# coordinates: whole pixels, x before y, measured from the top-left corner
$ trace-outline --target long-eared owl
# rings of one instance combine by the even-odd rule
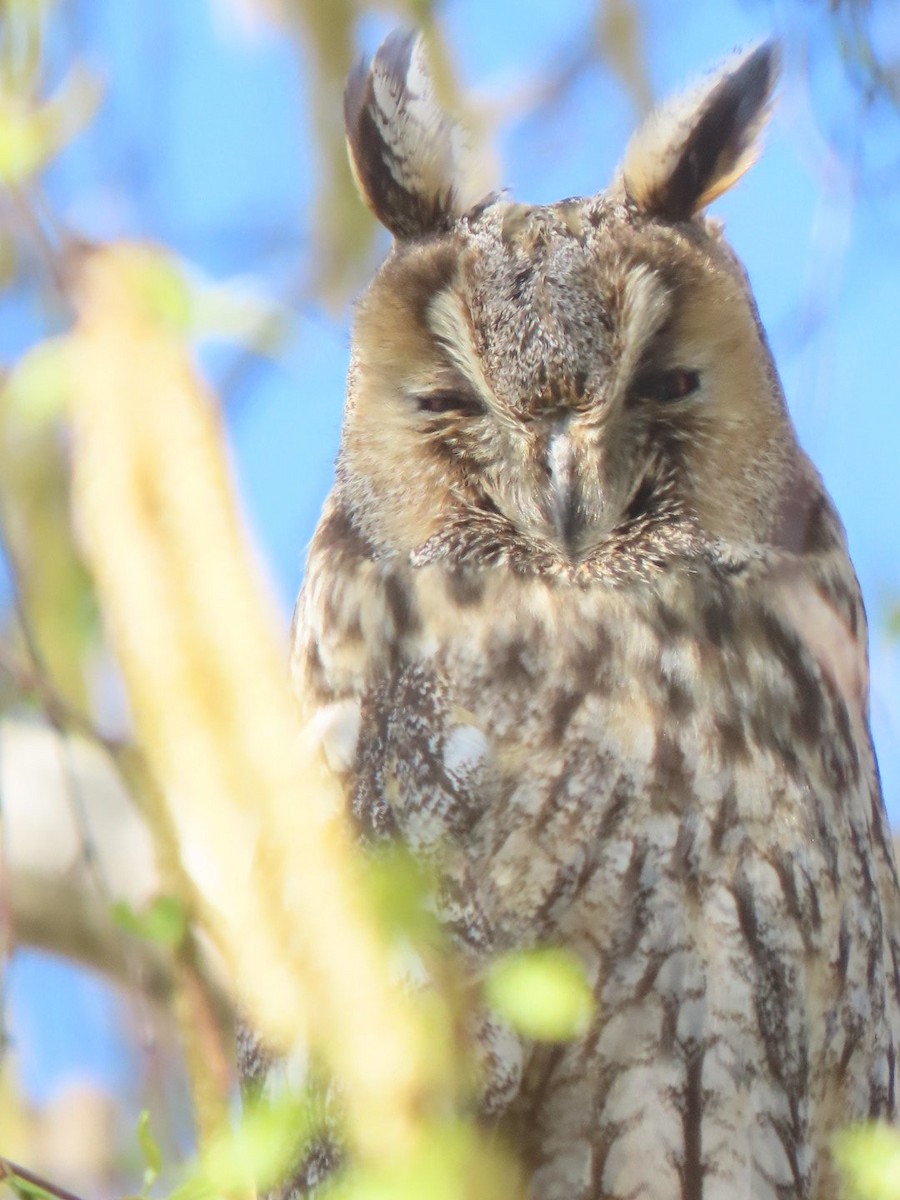
[[[596,996],[596,1020],[581,1038],[554,1046],[527,1043],[484,1018],[482,1112],[520,1152],[534,1200],[830,1199],[839,1188],[829,1146],[835,1130],[856,1119],[893,1119],[900,1004],[898,883],[868,726],[866,620],[840,522],[817,473],[798,445],[745,273],[705,208],[752,163],[770,104],[778,56],[768,44],[734,57],[687,95],[656,112],[635,135],[608,190],[535,208],[496,194],[469,203],[456,126],[437,104],[421,40],[395,33],[348,80],[345,109],[350,156],[362,197],[394,237],[392,249],[358,305],[337,478],[313,541],[295,623],[291,666],[365,838],[396,837],[439,871],[439,916],[474,976],[498,953],[535,946],[562,945],[579,957]]]

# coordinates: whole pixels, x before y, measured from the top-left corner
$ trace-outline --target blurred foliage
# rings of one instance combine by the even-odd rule
[[[896,0],[747,0],[751,5],[768,10],[777,30],[781,32],[795,60],[794,71],[801,71],[822,133],[844,163],[854,187],[892,194],[900,187],[900,153],[895,149],[886,162],[868,153],[878,130],[889,130],[894,148],[900,123],[900,47],[896,37],[898,14]],[[847,85],[837,96],[835,89],[819,81],[833,78],[833,65],[837,65]]]
[[[100,90],[96,79],[82,68],[76,66],[47,100],[39,103],[29,102],[18,89],[0,93],[0,181],[8,187],[19,187],[44,166],[89,122],[99,104]]]
[[[87,700],[84,668],[97,636],[97,613],[90,582],[77,556],[71,527],[62,410],[52,411],[52,351],[42,350],[19,365],[0,393],[0,512],[6,552],[14,567],[22,614],[27,613],[33,647],[63,699],[83,708]],[[93,116],[98,98],[97,82],[77,63],[49,99],[43,97],[43,39],[53,6],[48,0],[5,0],[0,27],[0,178],[10,190],[9,202],[31,227],[32,208],[25,190],[34,177]]]
[[[265,286],[213,283],[163,249],[131,260],[127,304],[107,305],[87,332],[79,281],[99,250],[49,202],[44,178],[61,152],[93,122],[105,96],[86,49],[58,36],[72,13],[66,0],[0,0],[0,290],[36,307],[32,343],[13,361],[3,363],[0,384],[0,531],[13,588],[5,623],[0,705],[41,704],[52,723],[92,730],[104,746],[107,708],[98,698],[98,663],[108,672],[110,628],[128,681],[141,746],[126,746],[128,780],[153,826],[166,865],[163,895],[145,911],[111,909],[111,921],[167,949],[178,981],[176,1005],[201,1142],[199,1155],[187,1167],[174,1161],[177,1137],[155,1138],[146,1114],[128,1136],[140,1147],[143,1195],[167,1186],[178,1199],[249,1193],[253,1182],[274,1179],[322,1122],[320,1096],[288,1094],[230,1121],[229,1080],[220,1060],[229,1036],[210,998],[193,939],[197,927],[216,935],[240,980],[257,977],[257,992],[272,983],[260,963],[264,957],[287,989],[280,1012],[271,997],[248,992],[243,999],[265,1029],[295,1035],[308,1016],[323,1059],[362,1090],[347,1097],[347,1136],[365,1151],[330,1191],[335,1200],[479,1200],[521,1193],[515,1167],[472,1126],[452,1114],[470,1098],[475,1067],[465,1059],[459,1032],[479,998],[447,957],[428,903],[431,881],[407,855],[393,849],[374,857],[366,869],[324,837],[320,864],[341,879],[330,904],[306,898],[303,916],[335,939],[326,988],[313,930],[305,940],[283,912],[284,850],[306,835],[260,802],[262,772],[253,756],[271,734],[253,724],[255,705],[258,693],[242,688],[268,652],[270,675],[281,674],[272,630],[247,599],[262,632],[240,648],[242,665],[216,658],[215,619],[254,574],[244,549],[235,552],[210,599],[203,578],[216,539],[197,519],[203,472],[192,459],[181,472],[175,425],[163,439],[148,392],[174,382],[192,417],[188,449],[203,445],[219,512],[236,525],[215,400],[203,391],[188,365],[194,343],[210,338],[232,340],[243,357],[277,354],[291,326],[287,304]],[[301,114],[317,147],[316,193],[307,244],[295,265],[292,296],[341,304],[369,266],[375,228],[353,187],[342,140],[343,80],[356,55],[360,22],[373,12],[426,30],[444,102],[460,107],[452,51],[442,33],[438,0],[328,0],[209,0],[289,38],[308,81],[310,111]],[[573,53],[550,48],[543,70],[510,108],[464,112],[476,135],[495,122],[552,105],[598,64],[613,73],[638,112],[653,104],[645,38],[653,7],[636,0],[588,3]],[[592,996],[579,961],[550,947],[497,961],[484,984],[484,998],[499,1016],[527,1038],[557,1040],[577,1036],[592,1019]],[[113,525],[131,503],[132,532],[99,549],[84,508],[73,520],[71,403],[91,367],[97,393],[117,382],[110,410],[124,432],[94,464],[98,479],[120,468],[131,436],[139,487],[108,493],[98,508]],[[900,66],[878,33],[891,0],[793,0],[822,14],[828,54],[839,54],[864,103],[899,105]],[[228,850],[224,902],[249,905],[259,924],[219,929],[181,868],[174,813],[165,808],[174,791],[186,809],[205,795],[209,853]],[[873,1200],[900,1194],[897,1135],[865,1129],[842,1139],[839,1158],[855,1195]],[[184,626],[154,644],[151,604],[138,669],[127,661],[136,641],[127,613],[147,601],[141,591],[116,607],[116,567],[168,587],[166,602]],[[270,888],[254,911],[240,870],[248,848],[228,809],[230,786],[243,790],[233,805],[275,816],[269,838]],[[5,1072],[0,1078],[1,1152],[37,1152],[39,1122]],[[187,791],[177,768],[197,769],[197,739],[180,740],[176,714],[190,735],[192,721],[216,731],[206,747],[219,772]],[[415,998],[391,1001],[386,962],[419,966],[426,980]],[[340,957],[351,935],[371,951],[372,974],[341,977]],[[401,1154],[378,1153],[398,1132],[386,1122],[395,1105],[412,1131]],[[363,1044],[383,1051],[380,1069],[397,1070],[399,1081],[377,1088]],[[141,691],[170,666],[169,690],[148,699]],[[39,1195],[43,1185],[6,1170],[20,1194]],[[320,1004],[310,1016],[295,998],[299,979]],[[81,358],[73,360],[72,324],[81,308]],[[85,336],[114,331],[85,359]],[[345,894],[355,898],[342,927],[335,917]],[[157,573],[135,563],[144,548]],[[71,60],[60,64],[59,44],[70,45]],[[368,1116],[375,1132],[367,1139],[360,1127]],[[259,745],[241,745],[252,726]],[[294,782],[284,795],[307,796]],[[365,1020],[353,1018],[366,995]]]
[[[372,6],[357,0],[330,0],[326,5],[317,0],[270,0],[257,6],[260,15],[283,25],[296,40],[310,83],[312,106],[307,118],[318,150],[317,191],[313,216],[313,244],[316,248],[310,281],[312,290],[334,304],[344,301],[348,288],[359,282],[361,262],[365,262],[376,226],[361,205],[353,183],[343,141],[343,83],[357,56],[355,30],[359,18]],[[397,0],[389,6],[399,22],[433,31],[435,4],[430,0]]]
[[[69,348],[73,461],[73,506],[112,641],[127,686],[140,744],[163,803],[153,822],[163,865],[185,908],[217,945],[242,1010],[270,1044],[285,1050],[309,1044],[340,1085],[342,1137],[357,1167],[351,1194],[370,1194],[371,1187],[412,1185],[423,1163],[449,1195],[489,1193],[481,1174],[494,1159],[475,1127],[447,1133],[447,1117],[458,1109],[472,1073],[455,1027],[454,998],[434,975],[429,986],[412,995],[392,984],[397,918],[405,947],[411,932],[408,870],[395,870],[390,905],[373,904],[368,874],[353,852],[342,817],[343,797],[313,735],[298,735],[271,613],[263,598],[235,506],[219,421],[186,357],[175,316],[183,313],[182,295],[155,251],[121,245],[89,256],[78,286],[79,317]],[[282,1147],[277,1111],[223,1134],[226,1096],[200,1055],[188,1055],[201,1144],[201,1166],[178,1196],[248,1190],[231,1172],[259,1170],[258,1156]],[[180,990],[185,1050],[197,1049],[205,1030],[215,1043],[215,1014],[208,999],[197,995],[195,974]],[[180,847],[204,846],[205,863],[191,892],[177,862]],[[170,940],[172,905],[148,914],[146,933]]]
[[[847,1189],[846,1200],[895,1200],[900,1194],[900,1131],[881,1125],[851,1129],[839,1137],[835,1152]]]
[[[219,1196],[252,1195],[254,1186],[264,1190],[273,1187],[291,1167],[300,1149],[308,1143],[316,1128],[315,1108],[309,1101],[286,1095],[270,1103],[249,1103],[234,1126],[224,1128],[207,1146],[194,1170],[171,1194],[170,1200],[203,1200]]]
[[[138,1142],[144,1163],[144,1167],[142,1179],[141,1196],[145,1196],[158,1178],[163,1165],[162,1154],[159,1146],[151,1133],[150,1124],[150,1113],[144,1109],[139,1116],[136,1132]]]
[[[868,101],[883,97],[896,107],[900,107],[900,50],[895,44],[886,50],[876,31],[876,25],[897,20],[895,0],[827,0],[827,8],[837,50],[853,81]],[[821,7],[823,0],[805,0]]]
[[[41,663],[61,697],[81,710],[87,706],[87,682],[85,670],[98,637],[98,612],[88,574],[81,565],[71,526],[64,420],[51,409],[57,398],[59,360],[53,363],[55,346],[33,353],[12,376],[13,386],[0,391],[0,509],[6,554],[15,567],[19,595]],[[12,640],[22,642],[21,622]]]
[[[118,902],[112,906],[112,918],[126,931],[149,940],[175,949],[182,943],[186,933],[188,924],[184,906],[178,898],[170,896],[158,896],[144,911],[136,912],[124,902]]]
[[[594,1012],[594,999],[581,962],[575,955],[562,949],[547,948],[506,955],[496,961],[489,972],[485,986],[485,1000],[495,1012],[526,1037],[541,1041],[566,1041],[581,1035],[587,1030]]]

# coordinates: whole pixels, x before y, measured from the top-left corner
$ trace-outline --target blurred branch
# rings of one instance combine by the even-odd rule
[[[18,1195],[38,1198],[45,1195],[63,1200],[82,1200],[78,1196],[5,1158],[0,1157],[0,1182],[6,1182]]]
[[[130,991],[138,975],[142,992],[156,1003],[169,1003],[175,995],[177,984],[169,950],[146,939],[129,936],[115,921],[112,907],[107,902],[86,890],[82,881],[49,876],[43,872],[19,871],[13,866],[9,871],[8,890],[11,901],[11,913],[17,944],[39,949],[79,963],[106,976],[113,982]],[[217,1019],[228,1028],[234,1020],[230,1001],[213,982],[206,984],[214,997]]]
[[[285,353],[292,340],[297,336],[300,320],[300,310],[310,303],[311,298],[308,280],[298,277],[279,298],[277,308],[261,319],[253,333],[239,345],[232,359],[217,381],[217,392],[223,407],[231,409],[247,383],[254,369]],[[286,314],[290,314],[291,320],[286,319]]]
[[[205,1143],[225,1121],[231,1096],[231,1055],[225,1045],[230,1041],[231,1022],[218,1019],[223,1009],[218,1005],[206,972],[195,926],[207,923],[206,903],[184,865],[172,815],[160,792],[156,779],[141,752],[128,748],[120,759],[124,779],[133,795],[139,796],[152,833],[163,894],[177,898],[184,910],[185,929],[174,948],[175,1010],[191,1086],[199,1137]]]
[[[349,167],[344,144],[342,93],[345,79],[355,57],[354,32],[359,0],[332,0],[326,5],[317,0],[290,0],[288,7],[293,27],[305,51],[305,63],[310,75],[309,93],[312,98],[312,110],[309,116],[319,155],[318,184],[313,217],[313,243],[316,248],[313,288],[332,300],[341,299],[355,280],[373,238],[374,224],[359,201]]]
[[[842,58],[852,77],[869,101],[880,95],[886,97],[895,106],[900,104],[900,61],[884,59],[872,36],[871,23],[879,4],[870,0],[830,0],[829,9],[831,18],[834,23],[838,48]],[[882,7],[887,8],[887,4],[882,0]],[[889,0],[892,9],[894,0]]]
[[[351,1138],[365,1161],[401,1161],[422,1135],[424,1111],[450,1111],[449,1095],[432,1107],[424,1101],[447,1087],[449,1040],[424,1023],[413,1002],[389,984],[390,949],[373,925],[342,815],[343,797],[315,747],[301,747],[273,617],[262,598],[234,501],[213,404],[203,395],[162,312],[152,304],[157,263],[147,251],[123,248],[96,254],[84,267],[79,325],[73,339],[74,504],[107,620],[127,684],[142,743],[196,876],[211,904],[207,916],[250,1017],[274,1046],[292,1046],[309,1032],[345,1087]]]
[[[611,72],[617,76],[630,97],[638,116],[644,116],[653,106],[653,89],[649,74],[648,55],[645,40],[645,22],[642,4],[635,0],[599,0],[595,23],[595,38],[602,60]]]
[[[66,794],[81,838],[82,856],[89,875],[98,892],[108,897],[108,889],[100,867],[92,835],[81,802],[81,795],[68,753],[65,735],[68,721],[81,732],[88,731],[88,735],[116,758],[120,757],[120,752],[97,731],[88,718],[76,714],[71,705],[60,696],[51,680],[49,671],[38,642],[22,592],[20,570],[15,552],[8,536],[4,506],[0,502],[0,548],[6,560],[12,589],[13,603],[17,621],[31,665],[25,669],[46,719],[59,735],[58,744],[66,787]]]
[[[67,733],[76,733],[93,742],[105,752],[115,764],[120,764],[129,744],[121,739],[104,734],[88,715],[78,710],[59,694],[54,684],[43,668],[23,662],[8,644],[0,641],[0,671],[9,677],[18,696],[36,700],[48,722],[61,736]],[[10,563],[8,547],[2,532],[2,517],[0,517],[0,547]],[[34,640],[32,632],[25,638]],[[14,568],[10,574],[15,578]]]
[[[167,813],[156,797],[155,787],[136,748],[105,737],[58,692],[38,641],[23,594],[17,557],[8,536],[5,511],[0,504],[0,540],[9,568],[16,616],[30,663],[18,669],[19,677],[30,683],[47,719],[59,736],[56,744],[65,782],[65,793],[81,839],[82,858],[92,885],[109,908],[113,900],[85,811],[85,802],[65,735],[73,730],[86,735],[108,753],[146,814],[154,834],[164,889],[179,897],[192,916],[199,907],[194,890],[181,865]],[[194,1081],[200,1127],[217,1128],[224,1113],[230,1086],[227,1054],[222,1044],[224,1034],[214,1038],[211,1031],[219,1026],[193,934],[189,929],[175,951],[176,975],[180,984],[175,993],[183,1017],[184,1047]],[[123,931],[109,926],[109,941],[118,940],[138,996],[142,979],[142,958]],[[92,947],[99,950],[94,925]],[[39,923],[39,914],[33,913],[32,927]],[[16,895],[12,896],[13,912],[18,905]]]
[[[884,147],[891,143],[880,136],[887,129],[896,146],[896,124],[900,111],[900,52],[894,34],[896,23],[896,0],[791,0],[786,4],[775,0],[756,0],[757,5],[766,9],[773,24],[780,25],[786,42],[800,49],[800,72],[817,92],[817,107],[827,115],[828,137],[849,162],[857,185],[863,182],[881,188],[896,186],[900,160],[895,152],[885,161],[880,160]],[[836,87],[831,69],[836,62],[848,87]],[[867,149],[882,143],[869,163]],[[822,87],[815,87],[816,77],[821,74]],[[818,69],[829,67],[827,75]]]
[[[517,91],[508,94],[502,104],[494,108],[490,119],[496,124],[538,112],[545,118],[554,107],[560,104],[588,71],[601,65],[616,76],[629,97],[638,115],[645,115],[653,105],[653,90],[649,75],[644,40],[642,6],[634,0],[595,0],[594,11],[583,27],[552,55],[551,64]]]
[[[177,996],[178,976],[170,944],[151,940],[149,926],[144,937],[128,931],[132,924],[143,934],[142,917],[161,896],[159,876],[153,865],[153,846],[149,825],[132,806],[118,770],[102,744],[76,736],[67,736],[68,755],[59,754],[59,733],[38,721],[6,719],[0,727],[4,837],[0,890],[9,926],[9,950],[15,945],[46,950],[99,971],[123,987],[129,996],[163,1003]],[[205,954],[197,955],[218,1022],[225,1031],[233,1026],[233,1011]],[[73,782],[84,797],[84,811],[73,812],[64,795]],[[93,870],[86,864],[83,847],[86,836],[94,846]],[[97,888],[96,877],[103,879],[102,891]]]
[[[19,236],[27,240],[34,249],[57,296],[69,302],[69,285],[61,243],[54,241],[54,234],[39,214],[32,197],[20,187],[9,187],[6,193],[10,224],[14,226]]]

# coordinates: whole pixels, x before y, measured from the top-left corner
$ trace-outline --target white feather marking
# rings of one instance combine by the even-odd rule
[[[390,971],[393,981],[413,993],[423,992],[433,984],[433,980],[421,956],[408,941],[404,940],[394,948],[391,958]]]
[[[440,292],[432,301],[428,309],[428,322],[434,335],[442,342],[452,361],[479,395],[487,401],[491,399],[491,392],[473,344],[467,316],[461,300],[453,290],[448,288]]]
[[[372,113],[382,138],[390,153],[386,161],[392,176],[406,191],[425,196],[455,192],[457,179],[465,175],[461,160],[465,157],[466,141],[463,130],[442,111],[435,94],[423,41],[418,38],[413,47],[403,88],[398,89],[396,79],[379,70],[377,58],[372,70]]]
[[[623,347],[618,375],[624,386],[629,383],[649,343],[667,319],[671,310],[671,296],[662,278],[647,266],[641,266],[630,271],[625,282],[621,321]]]
[[[575,450],[571,436],[566,431],[567,419],[564,424],[550,436],[547,455],[547,467],[550,473],[551,485],[552,519],[556,534],[561,542],[566,542],[572,515],[573,480],[575,464]]]
[[[461,725],[453,728],[448,735],[444,744],[443,755],[444,768],[448,774],[458,779],[462,779],[474,772],[487,756],[489,747],[483,731],[473,725]]]
[[[361,719],[361,709],[359,699],[352,698],[330,704],[319,709],[304,730],[304,735],[318,743],[330,769],[336,773],[344,773],[354,766]]]

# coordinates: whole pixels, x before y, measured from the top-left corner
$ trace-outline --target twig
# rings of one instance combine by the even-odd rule
[[[181,863],[177,840],[166,809],[138,748],[104,737],[86,716],[76,713],[54,687],[24,603],[17,564],[0,503],[0,549],[6,554],[12,583],[13,604],[30,664],[14,664],[19,677],[31,683],[48,722],[57,732],[67,795],[81,840],[82,856],[88,875],[100,895],[111,904],[113,899],[90,831],[66,736],[67,729],[84,733],[109,753],[132,795],[140,798],[154,838],[163,886],[180,899],[190,919],[203,916],[203,906]],[[195,1055],[190,1064],[199,1123],[209,1135],[220,1119],[229,1085],[220,1016],[222,1006],[217,1004],[201,966],[202,956],[190,927],[175,954],[180,1023],[186,1050],[191,1049],[191,1030],[203,1031],[203,1063]],[[147,1044],[152,1044],[150,1016],[144,1005],[143,964],[122,930],[122,951],[136,995],[141,998],[140,1022]]]
[[[0,641],[0,669],[10,677],[18,694],[33,696],[38,702],[44,715],[56,731],[62,733],[76,733],[95,744],[109,756],[118,767],[124,752],[132,746],[125,740],[104,734],[86,714],[77,709],[59,693],[49,678],[20,660],[8,645]]]
[[[117,924],[110,906],[79,885],[77,880],[49,876],[40,871],[19,868],[15,863],[9,871],[10,915],[20,943],[64,957],[100,972],[107,978],[124,987],[133,981],[134,957],[140,961],[142,985],[150,1000],[161,1005],[170,1004],[177,989],[176,968],[167,949],[148,939],[134,936]],[[202,975],[200,985],[192,979],[193,991],[202,986],[208,998],[202,1017],[207,1023],[214,1018],[219,1028],[230,1029],[235,1019],[231,999],[216,981],[213,970],[202,970],[193,965],[193,973]],[[211,1045],[209,1035],[203,1031],[204,1051],[210,1059],[222,1059],[221,1050]]]
[[[62,246],[56,246],[26,192],[21,187],[10,187],[8,192],[15,213],[24,228],[25,232],[36,248],[55,290],[71,310],[75,309],[71,293],[71,283],[66,267],[65,251]]]
[[[32,1188],[38,1188],[43,1192],[62,1200],[83,1200],[79,1196],[51,1182],[6,1158],[0,1157],[0,1181],[6,1180],[14,1184],[18,1179]]]
[[[26,607],[21,585],[21,577],[16,555],[9,536],[4,507],[0,502],[0,548],[8,563],[14,609],[34,678],[43,681],[37,692],[44,715],[58,735],[58,744],[67,799],[82,841],[82,855],[88,874],[100,894],[109,897],[110,891],[99,864],[99,858],[89,826],[80,790],[70,757],[70,749],[66,737],[67,732],[59,702],[48,702],[48,698],[59,696],[50,680],[50,672],[41,650]]]
[[[5,972],[2,967],[10,960],[14,944],[14,922],[12,902],[12,889],[5,856],[6,842],[3,826],[3,798],[0,794],[0,1066],[2,1066],[9,1043],[9,1038],[6,1020],[8,997]]]
[[[17,558],[9,535],[3,503],[0,501],[0,550],[6,558],[10,577],[14,612],[31,665],[21,664],[20,674],[29,678],[46,720],[56,733],[55,745],[60,764],[64,795],[72,814],[87,878],[99,896],[111,907],[113,898],[91,830],[83,797],[72,759],[72,749],[66,733],[73,729],[88,736],[110,754],[115,765],[122,773],[127,747],[116,746],[97,731],[87,716],[76,714],[54,686],[25,604]],[[155,1042],[152,1019],[146,1002],[142,961],[121,930],[120,944],[130,980],[136,1023],[142,1032],[144,1046],[152,1047]],[[2,950],[5,958],[15,944],[15,926],[11,923],[4,931]],[[11,878],[7,863],[3,863],[2,880]],[[0,896],[0,901],[12,911],[12,899]]]

